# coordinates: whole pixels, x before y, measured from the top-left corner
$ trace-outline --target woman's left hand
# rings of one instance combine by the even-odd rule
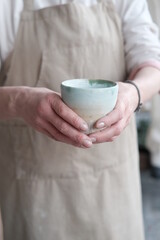
[[[128,83],[124,83],[120,82],[118,84],[119,86],[119,90],[117,102],[115,107],[112,112],[111,112],[104,117],[98,120],[95,126],[97,129],[101,129],[100,131],[93,133],[88,136],[93,139],[94,139],[94,143],[112,142],[114,140],[119,136],[126,127],[128,124],[132,115],[136,108],[138,103],[138,96],[136,88],[132,85]]]

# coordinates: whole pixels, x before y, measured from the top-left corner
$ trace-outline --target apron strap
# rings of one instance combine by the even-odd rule
[[[34,0],[24,0],[24,11],[32,11],[34,8]]]

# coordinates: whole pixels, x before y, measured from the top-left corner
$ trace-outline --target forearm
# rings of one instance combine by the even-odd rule
[[[142,68],[136,75],[133,80],[136,84],[138,87],[140,91],[141,97],[141,102],[143,103],[148,100],[152,98],[152,96],[159,92],[160,90],[160,70],[157,69],[153,67],[144,67],[146,68]]]

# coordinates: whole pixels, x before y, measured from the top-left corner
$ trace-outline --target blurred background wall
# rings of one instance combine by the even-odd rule
[[[157,94],[153,99],[151,103],[151,122],[149,130],[147,135],[146,144],[151,154],[151,165],[153,169],[153,174],[158,177],[160,178],[160,94]],[[159,28],[160,30],[160,0],[148,0],[150,11],[152,15],[153,20],[155,21]]]
[[[137,123],[140,155],[141,178],[142,186],[143,209],[145,228],[146,240],[160,240],[160,95],[157,94],[153,99],[144,106],[142,111],[137,114]],[[147,0],[152,17],[160,29],[160,0]]]

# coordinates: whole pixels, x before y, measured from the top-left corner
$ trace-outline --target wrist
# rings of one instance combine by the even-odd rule
[[[27,87],[1,87],[0,90],[0,119],[4,119],[4,120],[16,118],[20,117],[19,110],[20,110],[20,106],[23,105],[24,95],[25,90],[26,92]]]
[[[13,92],[13,93],[10,103],[10,110],[12,114],[13,118],[21,118],[22,116],[21,117],[22,113],[21,115],[22,110],[24,107],[26,103],[29,90],[30,90],[30,87],[22,86],[18,86],[20,87],[14,87]]]
[[[141,97],[141,93],[138,86],[137,85],[134,81],[128,80],[127,79],[126,83],[131,84],[133,86],[132,90],[134,88],[136,91],[136,97],[135,97],[137,100],[137,104],[135,110],[135,112],[140,111],[140,110],[142,106]],[[135,95],[135,90],[134,93]]]

